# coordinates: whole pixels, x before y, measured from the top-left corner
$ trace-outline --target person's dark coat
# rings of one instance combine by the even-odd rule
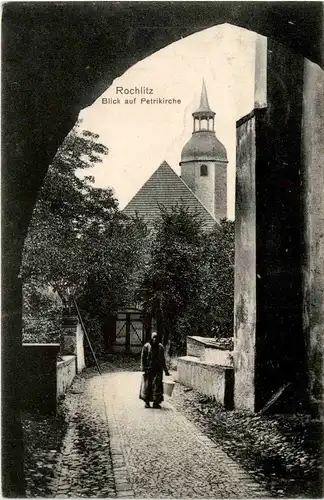
[[[163,400],[163,370],[167,376],[169,374],[166,366],[164,348],[162,344],[153,345],[149,342],[147,342],[142,349],[141,358],[141,369],[143,373],[139,397],[147,403],[152,402],[156,405],[159,405]]]
[[[143,347],[141,355],[141,371],[146,372],[150,370],[165,372],[167,375],[168,371],[166,365],[165,359],[164,348],[162,344],[160,343],[155,346],[151,346],[151,342],[147,342]],[[157,355],[154,360],[152,354],[152,349],[157,348]]]

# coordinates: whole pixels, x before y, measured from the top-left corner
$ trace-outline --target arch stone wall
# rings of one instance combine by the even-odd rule
[[[324,318],[323,299],[324,289],[323,244],[324,227],[323,206],[323,174],[324,162],[323,149],[324,111],[323,107],[324,73],[320,67],[273,40],[268,40],[268,47],[263,45],[264,56],[257,59],[257,67],[262,59],[267,66],[263,72],[256,68],[261,78],[259,82],[264,89],[256,86],[258,96],[267,95],[266,107],[257,108],[237,123],[236,217],[235,314],[235,407],[259,411],[279,389],[286,387],[274,409],[280,411],[306,409],[317,412],[323,410],[323,332]]]
[[[80,110],[88,106],[119,76],[135,63],[176,40],[209,27],[226,22],[246,28],[284,43],[297,53],[319,64],[323,64],[322,31],[323,8],[321,2],[188,2],[167,2],[163,5],[152,2],[101,2],[77,3],[16,2],[4,4],[2,20],[2,115],[2,281],[3,289],[2,360],[2,415],[3,496],[23,496],[24,492],[22,438],[21,440],[19,371],[21,350],[21,285],[18,277],[23,244],[37,195],[49,165],[59,146],[76,121]]]

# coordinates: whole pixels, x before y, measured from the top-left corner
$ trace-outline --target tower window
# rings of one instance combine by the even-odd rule
[[[200,176],[207,176],[208,174],[208,170],[207,165],[201,165],[200,168]]]

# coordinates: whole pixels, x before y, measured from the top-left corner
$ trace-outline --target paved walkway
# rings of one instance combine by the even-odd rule
[[[267,496],[264,490],[255,482],[217,446],[200,432],[194,425],[172,407],[172,400],[164,402],[161,410],[145,409],[138,396],[141,373],[137,372],[116,372],[104,374],[102,378],[93,376],[84,382],[82,397],[76,398],[76,410],[75,422],[82,417],[84,426],[83,433],[72,425],[67,435],[62,461],[62,468],[57,486],[57,496],[95,496],[153,498],[255,498]],[[88,440],[84,446],[84,437]],[[110,444],[111,453],[107,452]],[[79,447],[83,444],[83,450]]]
[[[143,404],[138,398],[139,387],[141,374],[132,372],[119,372],[105,375],[104,380],[105,399],[109,404],[109,421],[114,420],[113,437],[121,438],[128,476],[136,497],[145,498],[181,498],[185,497],[206,498],[248,498],[264,496],[265,492],[239,467],[220,449],[183,416],[173,408],[169,401],[165,402],[161,410],[145,409]]]
[[[84,372],[75,378],[72,386],[66,396],[64,403],[67,412],[68,428],[64,441],[60,460],[55,472],[52,486],[53,496],[60,498],[73,497],[116,497],[116,492],[112,458],[110,452],[110,443],[108,430],[107,413],[104,401],[102,379],[96,374]]]

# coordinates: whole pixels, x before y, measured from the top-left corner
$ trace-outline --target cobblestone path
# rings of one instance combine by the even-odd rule
[[[58,498],[75,497],[116,497],[116,493],[112,459],[110,453],[110,443],[108,431],[107,415],[103,393],[102,379],[96,374],[84,372],[74,380],[73,384],[68,392],[64,403],[66,410],[68,422],[68,429],[64,439],[62,452],[57,468],[56,477],[53,483],[53,496]]]
[[[141,373],[136,372],[120,372],[104,374],[104,390],[108,411],[108,418],[112,439],[120,445],[126,463],[123,469],[125,475],[124,486],[127,496],[131,496],[132,490],[137,498],[181,498],[185,497],[206,498],[258,498],[268,496],[261,486],[255,482],[233,461],[218,447],[183,416],[172,407],[172,400],[164,402],[161,410],[146,409],[138,397]],[[117,496],[123,496],[122,492],[117,492]]]
[[[85,372],[76,378],[66,398],[69,426],[64,441],[53,490],[54,497],[86,497],[189,498],[261,498],[269,495],[217,446],[174,408],[171,400],[163,402],[162,409],[145,409],[143,403],[138,397],[141,373],[137,372],[117,372],[105,373],[101,378],[98,374]]]

